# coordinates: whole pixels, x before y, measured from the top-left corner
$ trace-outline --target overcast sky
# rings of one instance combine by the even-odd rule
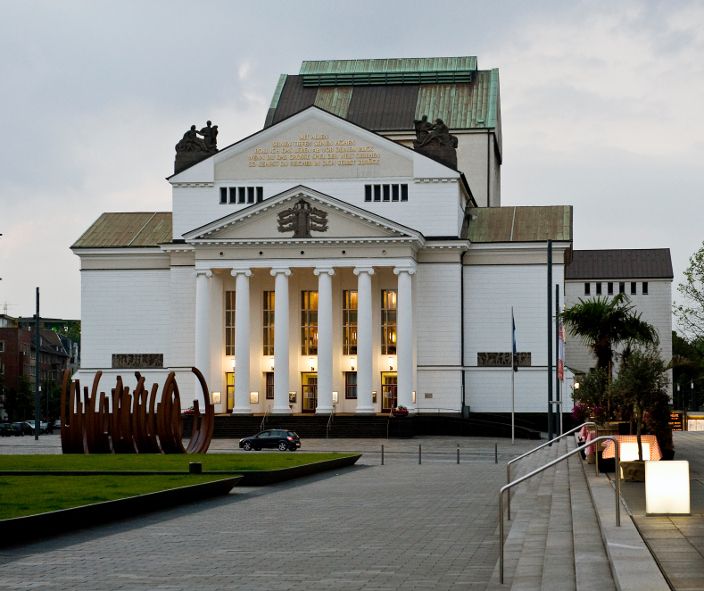
[[[68,248],[103,211],[170,211],[171,192],[166,178],[173,170],[174,146],[191,124],[201,125],[209,118],[219,126],[218,142],[223,147],[261,129],[279,73],[297,74],[301,60],[476,55],[481,69],[499,68],[503,129],[502,201],[504,205],[573,204],[575,249],[670,247],[675,271],[674,295],[690,256],[704,241],[704,2],[576,2],[366,1],[344,2],[307,0],[256,2],[171,0],[58,1],[0,0],[3,33],[0,37],[0,109],[3,124],[0,165],[0,313],[32,315],[37,285],[41,290],[43,316],[80,318],[80,278],[78,259]]]

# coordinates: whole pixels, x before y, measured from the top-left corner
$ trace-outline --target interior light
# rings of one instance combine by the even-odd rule
[[[211,400],[212,404],[220,404],[221,400],[221,393],[219,392],[212,392],[211,395]]]

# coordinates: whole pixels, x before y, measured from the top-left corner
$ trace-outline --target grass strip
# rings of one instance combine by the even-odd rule
[[[23,471],[160,471],[168,472],[179,471],[186,473],[190,462],[200,462],[203,467],[203,472],[214,471],[236,472],[240,470],[272,470],[292,467],[354,455],[349,453],[326,453],[276,452],[270,453],[252,452],[250,453],[215,454],[98,454],[84,455],[80,454],[52,455],[0,455],[0,472]]]
[[[45,476],[7,476],[0,478],[0,519],[6,519],[65,509],[191,485],[221,479],[222,475],[154,475],[133,477],[116,475],[102,476],[61,477]]]

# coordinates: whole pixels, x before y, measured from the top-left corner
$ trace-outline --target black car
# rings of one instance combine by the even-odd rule
[[[23,429],[19,424],[15,423],[0,423],[0,436],[20,436],[24,435]]]
[[[239,444],[239,448],[249,451],[253,449],[257,451],[264,448],[275,448],[281,451],[289,450],[294,452],[302,445],[299,436],[293,431],[282,429],[269,429],[252,436],[240,439]]]

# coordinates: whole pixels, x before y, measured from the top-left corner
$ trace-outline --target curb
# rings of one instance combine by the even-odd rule
[[[219,480],[176,488],[120,499],[39,514],[0,520],[0,547],[11,546],[49,536],[73,531],[94,525],[106,523],[137,515],[227,494],[241,480],[241,476],[231,476]]]

